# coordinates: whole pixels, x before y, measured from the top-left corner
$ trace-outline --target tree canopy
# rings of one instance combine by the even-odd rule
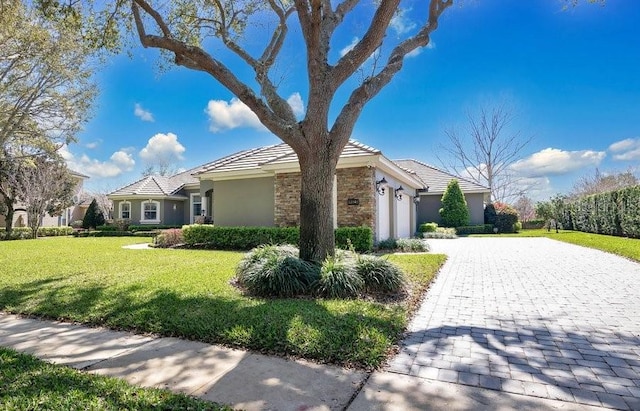
[[[91,54],[82,35],[78,18],[71,13],[59,13],[55,15],[46,15],[29,3],[16,0],[0,2],[0,194],[3,198],[7,233],[11,231],[14,203],[24,195],[22,189],[26,182],[21,181],[38,162],[38,158],[57,161],[56,151],[63,145],[75,140],[76,134],[87,119],[96,90],[91,80]]]

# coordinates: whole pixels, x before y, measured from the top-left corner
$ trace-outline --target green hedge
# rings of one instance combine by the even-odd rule
[[[369,227],[363,226],[361,227],[340,227],[335,230],[335,235],[336,247],[344,249],[348,249],[348,239],[356,252],[370,252],[373,248],[373,230]]]
[[[493,234],[493,230],[494,226],[491,224],[481,224],[483,225],[466,226],[456,227],[455,230],[457,235],[481,234]]]
[[[640,238],[640,185],[615,191],[587,196],[565,205],[565,208],[561,222],[564,228],[593,233]]]
[[[429,222],[427,223],[423,223],[419,225],[418,232],[422,233],[431,232],[436,232],[437,228],[438,228],[438,224],[434,222]]]
[[[76,237],[128,237],[137,236],[137,233],[133,233],[128,231],[79,231],[72,234]]]
[[[292,244],[297,245],[299,241],[299,227],[221,227],[210,225],[195,224],[182,227],[184,240],[187,245],[214,249],[248,250],[264,244]],[[370,227],[342,227],[335,230],[336,246],[340,248],[348,248],[348,238],[356,251],[361,252],[366,252],[371,250],[373,246],[373,233]]]
[[[145,225],[129,225],[128,227],[128,231],[134,232],[141,231],[148,231],[170,229],[178,228],[182,228],[182,225],[158,225],[149,224]]]
[[[119,227],[115,225],[104,225],[100,226],[96,226],[95,230],[100,231],[107,232],[107,231],[111,232],[116,231],[121,231],[123,230],[119,230]]]
[[[38,237],[65,236],[73,234],[73,228],[65,226],[61,227],[40,227],[38,230]],[[16,227],[12,229],[11,239],[26,239],[31,238],[32,229],[28,227]],[[0,238],[4,238],[5,229],[4,227],[0,229]]]

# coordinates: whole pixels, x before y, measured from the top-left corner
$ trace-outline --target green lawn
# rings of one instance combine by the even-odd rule
[[[35,410],[39,409],[56,410],[148,410],[168,409],[177,410],[231,410],[231,408],[200,400],[180,394],[174,394],[164,390],[132,387],[122,380],[83,373],[67,367],[50,364],[39,360],[29,355],[20,354],[12,350],[0,348],[0,402],[2,410]]]
[[[621,256],[640,262],[640,239],[636,239],[573,231],[560,230],[557,234],[554,229],[549,232],[545,229],[536,229],[534,230],[523,230],[516,234],[499,234],[494,236],[501,237],[545,237],[569,243],[592,248],[615,254]],[[475,237],[484,235],[473,235]]]
[[[406,271],[413,282],[412,296],[403,303],[383,303],[359,300],[286,299],[261,299],[245,297],[230,284],[236,265],[243,253],[224,251],[156,249],[150,250],[122,250],[122,245],[140,242],[140,238],[58,238],[0,242],[0,310],[98,325],[139,332],[147,332],[245,348],[267,353],[299,356],[320,361],[367,368],[379,367],[407,324],[411,304],[426,287],[445,260],[445,256],[424,254],[396,255],[388,257]]]

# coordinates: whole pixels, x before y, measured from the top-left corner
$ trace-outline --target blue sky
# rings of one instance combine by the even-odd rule
[[[483,102],[507,99],[517,116],[511,129],[532,138],[515,170],[534,186],[529,196],[540,200],[559,192],[566,192],[581,175],[592,174],[597,166],[602,172],[640,171],[640,2],[633,0],[608,0],[605,6],[584,4],[562,12],[563,1],[468,0],[445,11],[431,46],[406,60],[404,69],[365,109],[351,137],[381,150],[389,158],[415,158],[439,167],[439,145],[446,143],[444,129],[464,125],[465,110],[476,110]],[[71,167],[92,177],[84,184],[91,190],[110,191],[137,179],[148,160],[162,156],[172,159],[177,169],[187,169],[242,149],[280,142],[261,127],[244,107],[233,100],[233,95],[206,74],[175,67],[163,73],[157,69],[159,52],[135,47],[131,56],[113,56],[95,77],[101,91],[92,118],[76,143],[62,150]],[[296,108],[304,109],[306,94],[302,49],[291,41],[278,67],[283,80],[279,90]],[[412,33],[422,0],[406,1],[406,11],[389,32],[389,39]],[[358,16],[347,22],[331,45],[335,57],[361,35]]]

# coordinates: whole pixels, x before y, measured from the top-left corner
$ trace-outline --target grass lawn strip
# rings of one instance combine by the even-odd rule
[[[3,410],[33,410],[37,409],[58,410],[149,410],[166,409],[199,410],[231,410],[231,408],[160,389],[147,389],[134,387],[119,379],[83,373],[67,367],[43,362],[30,355],[21,354],[9,349],[0,348],[0,402]]]
[[[516,234],[500,234],[494,236],[501,237],[545,237],[560,241],[591,248],[596,249],[614,254],[640,262],[640,239],[613,236],[575,231],[561,230],[558,234],[554,230],[548,231],[545,229],[535,229],[531,230],[522,230]],[[473,235],[473,237],[481,237],[487,235]]]
[[[413,301],[422,293],[445,260],[445,256],[426,254],[395,255],[387,257],[404,269],[412,282],[412,296],[404,303],[386,303],[358,300],[286,299],[261,299],[245,297],[230,284],[236,265],[243,255],[239,252],[194,250],[138,250],[122,249],[123,245],[140,242],[140,238],[58,238],[0,243],[0,264],[4,267],[0,279],[0,309],[9,312],[104,326],[116,329],[178,337],[254,350],[259,352],[294,356],[342,365],[369,369],[378,367],[397,342],[407,323]]]

